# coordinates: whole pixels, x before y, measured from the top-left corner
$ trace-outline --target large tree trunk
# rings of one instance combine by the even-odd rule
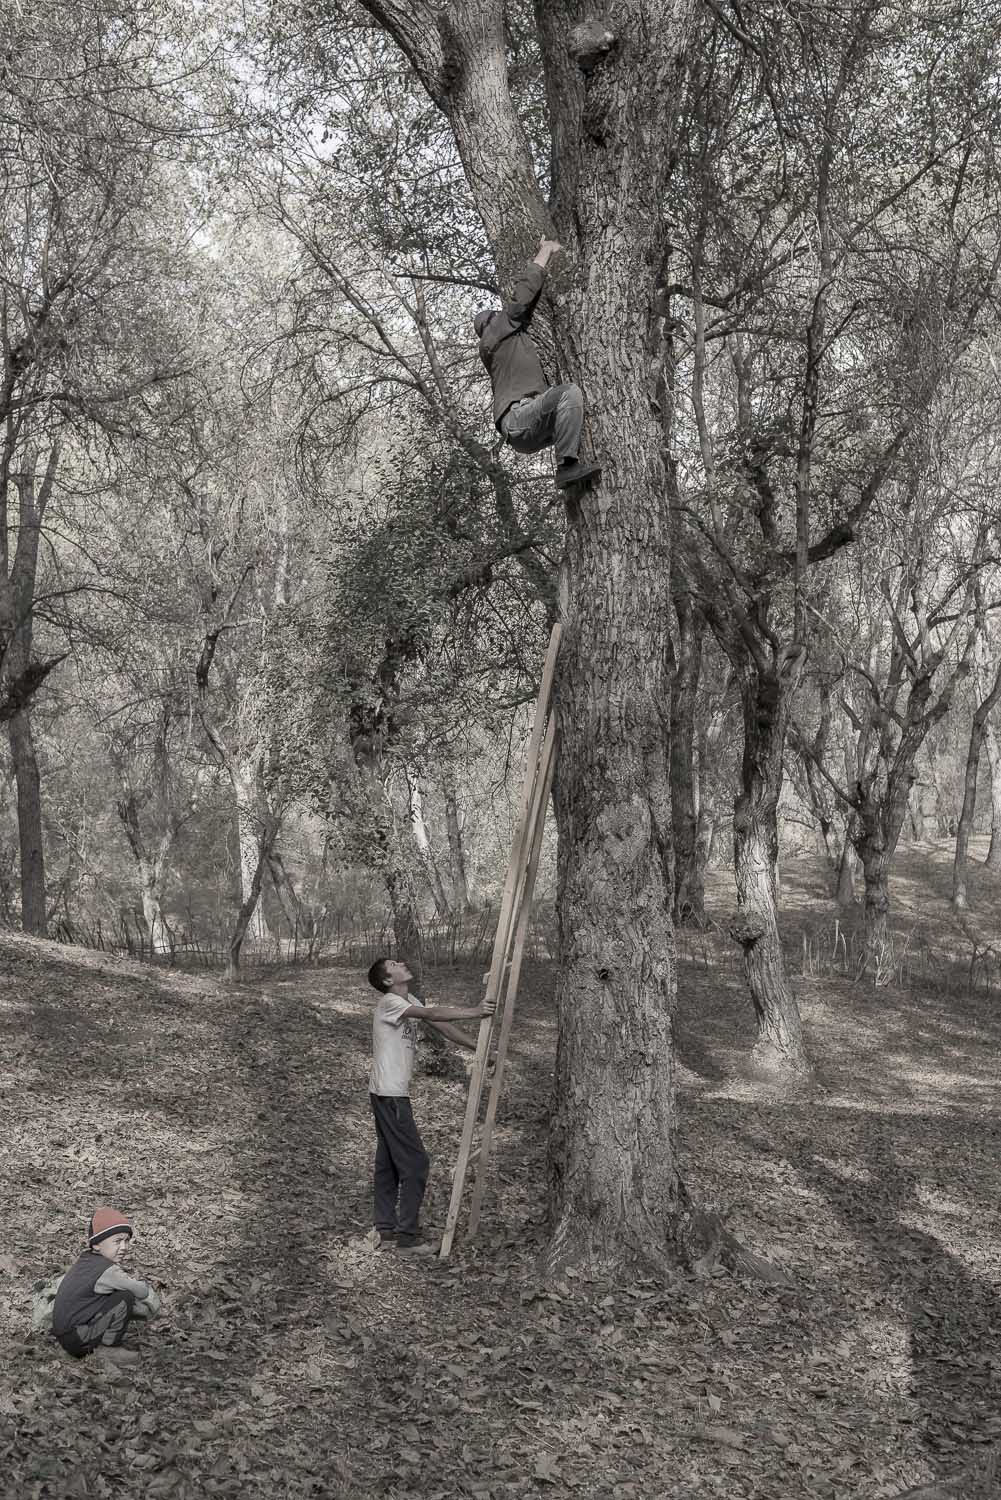
[[[777,811],[781,789],[788,687],[777,671],[765,674],[748,662],[743,674],[744,745],[741,788],[734,809],[734,858],[738,920],[731,931],[743,948],[745,973],[757,1020],[758,1034],[751,1058],[756,1070],[776,1075],[808,1077],[812,1070],[806,1054],[798,1008],[786,974],[777,919],[775,873],[778,850]]]
[[[22,711],[11,718],[8,724],[8,734],[17,789],[17,809],[20,864],[21,912],[22,929],[27,933],[45,935],[47,928],[45,867],[42,818],[40,776],[28,711]]]
[[[693,922],[703,926],[705,918],[704,864],[700,857],[698,830],[698,793],[695,757],[696,716],[702,652],[702,620],[688,595],[682,594],[676,601],[679,642],[671,696],[671,787],[674,859],[674,919],[676,923]]]
[[[599,487],[568,503],[566,577],[569,598],[557,686],[558,760],[555,795],[558,827],[559,1033],[549,1159],[553,1264],[571,1258],[596,1268],[626,1257],[661,1260],[678,1234],[686,1200],[676,1160],[672,1028],[675,1001],[669,740],[670,533],[662,424],[651,408],[645,355],[656,327],[658,276],[665,254],[657,223],[691,13],[689,4],[646,5],[625,0],[609,16],[617,50],[585,80],[572,55],[568,4],[538,7],[557,160],[553,213],[577,263],[558,329],[569,369],[587,395],[590,432],[606,470]]]
[[[363,0],[367,8],[394,33],[449,122],[504,284],[553,221],[567,252],[549,279],[561,375],[584,389],[590,437],[605,467],[601,484],[581,495],[568,495],[567,602],[556,701],[559,752],[555,787],[558,831],[559,1031],[550,1149],[551,1265],[570,1258],[597,1268],[629,1257],[664,1262],[681,1232],[685,1197],[675,1155],[672,1029],[676,977],[672,922],[668,635],[670,542],[662,424],[651,408],[650,368],[663,351],[658,295],[669,253],[659,221],[694,10],[693,0],[619,0],[608,22],[581,26],[577,0],[546,0],[536,12],[553,131],[551,221],[509,93],[501,0],[456,0],[444,7],[417,0]],[[544,309],[536,330],[548,342]]]

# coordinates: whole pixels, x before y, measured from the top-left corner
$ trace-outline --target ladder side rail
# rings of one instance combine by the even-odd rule
[[[520,909],[504,1005],[494,1057],[494,1073],[490,1085],[486,1113],[482,1129],[466,1232],[470,1239],[477,1232],[491,1147],[492,1135],[500,1097],[526,939],[531,918],[531,902],[541,850],[555,763],[555,724],[551,723],[544,749],[544,765],[543,794],[538,807],[527,870],[522,904]]]
[[[525,876],[527,847],[535,822],[544,776],[541,759],[544,737],[551,716],[549,710],[562,626],[557,623],[552,630],[544,666],[529,745],[527,768],[521,797],[518,826],[508,866],[484,1000],[497,1002],[501,1000]],[[459,1213],[482,1093],[494,1016],[485,1016],[480,1022],[458,1154],[453,1175],[451,1197],[440,1249],[440,1257],[445,1260],[450,1252]]]

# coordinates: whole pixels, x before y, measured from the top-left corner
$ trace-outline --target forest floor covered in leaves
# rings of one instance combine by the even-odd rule
[[[795,979],[819,1084],[788,1098],[741,1076],[754,1025],[736,962],[708,944],[682,944],[679,1005],[679,1097],[685,1173],[695,1195],[728,1206],[730,1227],[795,1279],[788,1291],[714,1274],[706,1279],[539,1282],[545,1131],[555,1033],[552,967],[533,964],[523,987],[482,1235],[447,1262],[375,1252],[367,1241],[373,1137],[366,1093],[372,997],[361,974],[344,968],[286,969],[233,987],[7,934],[0,936],[0,1128],[3,1144],[0,1256],[0,1462],[5,1494],[40,1497],[372,1497],[675,1500],[882,1500],[941,1473],[990,1469],[1001,1441],[1001,1158],[999,1124],[1001,1005],[997,996],[884,989],[816,973]],[[95,1203],[110,1202],[136,1219],[132,1269],[162,1287],[165,1315],[143,1334],[137,1373],[73,1361],[30,1329],[31,1283],[68,1265]],[[425,1221],[442,1224],[464,1101],[463,1082],[422,1079],[414,1108],[435,1161]],[[946,926],[944,852],[926,847],[903,865],[899,893]],[[815,866],[785,872],[789,927],[819,914]],[[445,1003],[479,996],[479,970],[432,973],[427,988]],[[975,896],[988,923],[1001,908],[985,874]],[[980,1478],[958,1493],[995,1496],[1001,1482]]]

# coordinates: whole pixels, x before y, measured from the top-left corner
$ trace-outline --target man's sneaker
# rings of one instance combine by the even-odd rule
[[[99,1345],[95,1351],[96,1355],[100,1360],[119,1367],[133,1367],[139,1364],[140,1357],[137,1351],[120,1346]]]
[[[432,1256],[437,1253],[439,1246],[432,1242],[425,1240],[419,1235],[402,1233],[396,1235],[397,1254],[412,1254],[424,1256]]]
[[[394,1230],[379,1230],[376,1245],[376,1250],[384,1250],[396,1247],[397,1243],[397,1232]]]
[[[602,470],[601,465],[592,461],[577,459],[560,463],[556,470],[555,482],[558,489],[563,489],[569,486],[595,480],[600,477]]]

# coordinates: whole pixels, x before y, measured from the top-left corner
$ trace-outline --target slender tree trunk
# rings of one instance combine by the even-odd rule
[[[838,908],[842,912],[850,910],[855,901],[853,866],[853,852],[851,842],[846,832],[838,866],[835,897]]]
[[[17,808],[20,861],[21,910],[22,929],[27,933],[45,935],[47,928],[45,867],[40,776],[29,714],[27,709],[13,716],[8,723],[8,734],[17,789]]]
[[[847,912],[854,906],[856,898],[855,883],[858,867],[857,849],[854,834],[857,824],[854,812],[849,812],[846,817],[843,849],[838,872],[836,898],[839,911]],[[844,785],[851,788],[857,777],[857,770],[850,742],[850,736],[846,736],[843,746]]]
[[[449,915],[450,907],[436,862],[424,814],[423,797],[418,781],[407,774],[407,785],[411,825],[418,855],[431,893],[437,915],[443,919]]]
[[[229,766],[236,806],[242,904],[236,927],[241,930],[240,947],[247,938],[263,945],[270,940],[270,932],[260,898],[262,881],[261,854],[262,840],[266,839],[271,814],[263,807],[254,767]]]
[[[141,904],[153,951],[163,953],[170,952],[170,934],[162,912],[162,887],[167,858],[175,836],[175,826],[163,831],[152,852],[144,837],[140,816],[140,800],[126,772],[124,758],[112,747],[111,758],[122,780],[123,791],[116,804],[116,809],[135,864]],[[149,801],[148,795],[141,800]]]
[[[778,852],[777,811],[780,794],[787,708],[787,686],[776,670],[764,675],[749,663],[743,673],[744,745],[741,788],[734,810],[734,860],[738,916],[732,932],[743,948],[746,978],[759,1027],[752,1058],[755,1068],[777,1075],[807,1076],[812,1072],[805,1048],[797,1004],[788,981],[777,923],[775,872]]]
[[[979,762],[986,730],[987,714],[978,709],[973,716],[964,779],[964,796],[957,827],[953,870],[952,903],[955,910],[966,910],[968,906],[967,877],[967,864],[970,836],[972,832],[976,806]]]
[[[697,855],[703,891],[705,883],[705,871],[710,867],[717,830],[715,814],[703,802],[700,806],[697,827]]]
[[[285,866],[282,856],[277,850],[273,850],[268,859],[268,869],[277,898],[291,930],[298,930],[305,938],[312,935],[312,922],[309,912],[305,909]]]
[[[890,921],[889,878],[897,845],[907,814],[913,780],[913,762],[920,740],[915,734],[901,738],[887,778],[882,780],[869,777],[858,789],[859,801],[853,826],[854,847],[861,863],[864,882],[863,969],[869,972],[877,986],[890,984],[894,973],[894,944]]]
[[[444,802],[454,908],[462,914],[474,909],[468,882],[462,824],[456,789],[452,773],[447,772],[443,788]]]
[[[419,985],[421,980],[423,947],[419,917],[411,872],[395,866],[386,869],[384,875],[392,913],[394,936],[397,956],[407,961]]]
[[[698,804],[696,836],[696,853],[699,883],[704,895],[706,871],[714,861],[719,825],[719,810],[710,797],[710,780],[707,769],[717,761],[720,753],[725,715],[722,706],[717,706],[710,715],[708,722],[700,725],[698,732],[698,769],[697,782]]]
[[[676,601],[679,644],[672,687],[671,710],[671,789],[674,849],[674,921],[679,924],[690,921],[703,926],[705,918],[704,889],[704,867],[699,858],[698,823],[698,792],[695,756],[696,718],[702,649],[702,620],[688,595],[682,594]]]
[[[36,454],[25,455],[23,470],[14,482],[18,493],[17,541],[13,558],[9,556],[9,498],[12,428],[8,425],[3,443],[0,518],[2,537],[0,544],[4,566],[0,587],[0,630],[6,650],[2,670],[5,685],[19,697],[20,707],[8,722],[8,735],[16,781],[20,861],[22,924],[24,931],[43,936],[47,929],[45,869],[40,776],[28,705],[31,695],[34,599],[42,521],[51,493],[60,459],[60,445],[55,443],[49,451],[43,481],[37,485]],[[37,675],[36,688],[45,675]]]
[[[162,869],[144,861],[138,867],[140,894],[144,917],[150,936],[152,950],[157,953],[168,953],[171,947],[169,930],[162,911]]]
[[[266,814],[257,818],[257,830],[256,853],[249,883],[239,910],[229,944],[226,973],[226,980],[234,980],[238,978],[242,949],[259,904],[264,871],[270,859],[280,828],[279,821],[273,816]]]
[[[889,879],[893,850],[889,848],[879,824],[863,830],[859,851],[865,884],[864,907],[864,963],[877,987],[891,983],[894,971],[894,947],[889,921],[890,906]]]
[[[1001,750],[993,721],[989,716],[985,729],[985,745],[990,771],[991,795],[991,831],[989,847],[985,862],[988,868],[1001,869]]]
[[[1001,696],[1001,661],[996,666],[992,683],[988,675],[987,644],[983,621],[983,596],[978,594],[980,632],[976,645],[977,664],[976,679],[979,702],[973,716],[964,782],[964,798],[957,829],[953,887],[953,904],[956,909],[962,910],[967,908],[966,870],[969,842],[975,817],[979,763],[982,748],[989,731],[991,716]]]

